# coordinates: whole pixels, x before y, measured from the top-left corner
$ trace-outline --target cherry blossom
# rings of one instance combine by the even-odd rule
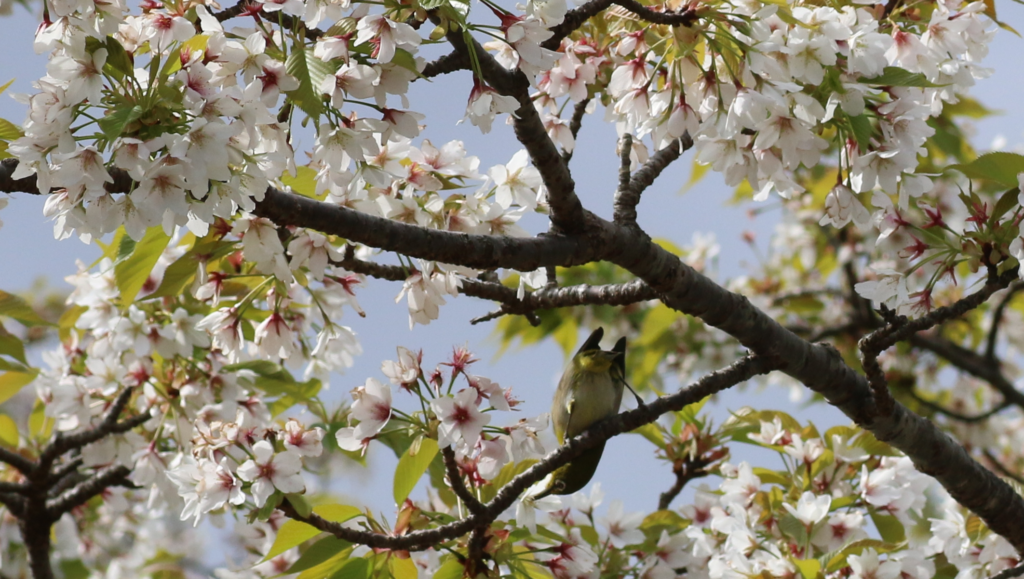
[[[447,396],[435,399],[431,403],[431,407],[441,422],[438,428],[438,444],[443,447],[453,445],[460,442],[471,445],[475,444],[484,426],[490,423],[491,416],[480,411],[477,406],[477,392],[473,389],[466,389],[459,392],[453,397]]]
[[[254,457],[239,466],[237,471],[238,477],[245,481],[252,483],[250,490],[257,506],[263,506],[269,496],[276,490],[286,493],[302,493],[305,487],[301,474],[301,459],[299,454],[290,450],[276,453],[270,442],[263,440],[254,444],[252,448]]]

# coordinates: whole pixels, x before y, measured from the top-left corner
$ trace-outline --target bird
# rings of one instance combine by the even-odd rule
[[[629,388],[636,398],[639,406],[644,404],[642,399],[625,380],[626,337],[619,338],[612,350],[601,350],[599,345],[605,331],[599,326],[583,344],[567,365],[559,381],[552,405],[551,416],[555,434],[560,446],[585,431],[593,424],[618,413],[623,395],[623,387]],[[583,489],[593,477],[604,450],[605,441],[588,450],[567,464],[558,468],[534,487],[535,492],[529,493],[534,501],[552,494],[567,495]]]

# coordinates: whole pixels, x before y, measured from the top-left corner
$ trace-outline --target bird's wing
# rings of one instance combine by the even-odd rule
[[[566,439],[571,437],[572,430],[571,428],[574,411],[576,408],[576,392],[572,391],[565,401],[567,417],[565,428],[559,441],[560,444],[564,444]]]

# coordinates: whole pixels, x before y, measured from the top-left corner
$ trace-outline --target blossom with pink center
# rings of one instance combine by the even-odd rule
[[[322,445],[323,429],[316,427],[307,430],[304,425],[293,418],[288,420],[285,426],[283,439],[286,449],[293,451],[304,457],[314,457],[319,456],[322,452]]]
[[[364,385],[353,389],[351,393],[354,400],[350,414],[350,419],[354,419],[359,421],[355,427],[348,427],[340,429],[336,434],[337,442],[342,449],[352,451],[364,450],[370,439],[378,434],[387,423],[391,415],[392,398],[390,386],[382,383],[373,378],[368,378]]]
[[[305,487],[301,474],[301,459],[298,453],[288,450],[275,454],[272,444],[264,439],[255,443],[252,448],[255,458],[247,461],[237,469],[237,474],[242,480],[253,483],[250,489],[257,507],[262,507],[273,493],[275,489],[287,494],[303,492]]]
[[[275,310],[255,330],[255,341],[259,348],[261,354],[268,357],[288,358],[295,350],[293,332],[286,320]]]
[[[438,427],[439,443],[441,447],[451,446],[461,440],[473,446],[479,437],[483,427],[490,422],[491,417],[479,411],[476,404],[478,392],[474,389],[466,389],[459,392],[453,397],[445,397],[436,399],[431,402],[431,406],[441,423]]]

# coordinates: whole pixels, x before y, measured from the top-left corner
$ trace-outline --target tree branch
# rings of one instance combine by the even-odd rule
[[[483,506],[475,496],[470,491],[465,484],[455,457],[455,453],[450,446],[442,448],[443,460],[451,488],[459,499],[464,503],[469,511],[473,515],[478,515],[483,511]]]
[[[690,8],[682,12],[661,12],[655,11],[641,4],[635,0],[613,0],[613,3],[633,13],[642,19],[654,24],[659,24],[671,26],[690,26],[698,19],[697,9]]]
[[[703,457],[697,457],[692,460],[688,459],[672,468],[676,478],[674,484],[659,496],[658,510],[663,510],[668,509],[672,502],[678,495],[689,481],[709,475],[705,468],[712,462]]]
[[[998,365],[989,363],[984,356],[940,336],[919,334],[912,336],[909,340],[912,345],[932,352],[941,357],[957,368],[975,377],[985,381],[1000,393],[1007,401],[1024,410],[1024,396],[1001,371]]]
[[[14,452],[1,447],[0,448],[0,461],[13,467],[26,476],[34,470],[35,464],[28,459]]]
[[[591,100],[590,96],[575,104],[569,126],[570,132],[574,142],[577,140],[578,134],[582,126],[582,121]],[[574,147],[573,151],[563,150],[561,154],[564,163],[568,165],[573,155]]]
[[[646,163],[629,179],[628,174],[628,161],[626,165],[627,176],[624,182],[620,168],[620,185],[615,197],[614,206],[614,220],[616,224],[631,226],[635,226],[637,217],[636,207],[639,203],[642,193],[652,184],[665,168],[693,146],[693,142],[687,131],[682,138],[673,141],[650,157]]]
[[[926,400],[910,389],[909,394],[915,401],[937,413],[962,422],[969,423],[975,423],[984,421],[1012,405],[1009,402],[1005,401],[987,411],[977,415],[971,416],[962,414],[946,408],[933,402]]]
[[[661,414],[679,410],[691,403],[773,369],[773,365],[763,357],[749,355],[723,369],[709,374],[690,386],[670,396],[658,398],[642,407],[625,412],[601,421],[549,454],[543,459],[509,481],[479,513],[436,528],[414,532],[398,536],[391,536],[352,529],[324,519],[314,513],[307,517],[301,515],[286,501],[279,507],[286,515],[344,540],[377,548],[417,551],[433,547],[440,543],[462,536],[497,519],[528,488],[561,466],[612,437],[656,420]]]
[[[552,28],[553,36],[544,41],[541,46],[549,50],[556,50],[560,47],[562,40],[570,35],[592,17],[595,16],[613,4],[613,0],[591,0],[578,7],[567,11],[563,20],[560,24]]]
[[[1000,301],[993,312],[991,326],[987,339],[985,354],[985,359],[991,364],[996,364],[996,346],[999,328],[1002,322],[1004,312],[1009,303],[1021,289],[1024,289],[1024,284],[1015,282],[1010,285],[1006,294]]]
[[[585,228],[584,209],[575,191],[575,185],[567,165],[559,154],[557,148],[549,136],[529,94],[530,82],[520,70],[509,71],[503,67],[474,39],[468,47],[461,31],[451,31],[445,36],[457,52],[468,55],[471,50],[476,55],[484,81],[502,94],[516,98],[520,105],[513,118],[513,127],[517,139],[527,151],[547,190],[551,222],[557,231],[572,233],[582,232]]]
[[[470,63],[465,52],[454,51],[450,53],[442,56],[433,61],[427,63],[421,73],[421,76],[430,79],[441,75],[463,70],[468,70],[470,67]]]
[[[129,387],[124,389],[117,397],[100,423],[94,427],[79,433],[64,435],[58,431],[51,443],[45,447],[41,453],[32,478],[48,477],[51,465],[56,458],[69,451],[82,448],[88,444],[95,442],[111,434],[125,432],[142,424],[150,419],[149,413],[144,413],[119,423],[118,419],[130,399],[133,389]]]
[[[83,504],[93,497],[99,495],[109,487],[127,483],[127,478],[131,471],[128,467],[121,465],[115,465],[102,469],[57,497],[46,501],[46,511],[48,516],[55,520],[72,509]]]

